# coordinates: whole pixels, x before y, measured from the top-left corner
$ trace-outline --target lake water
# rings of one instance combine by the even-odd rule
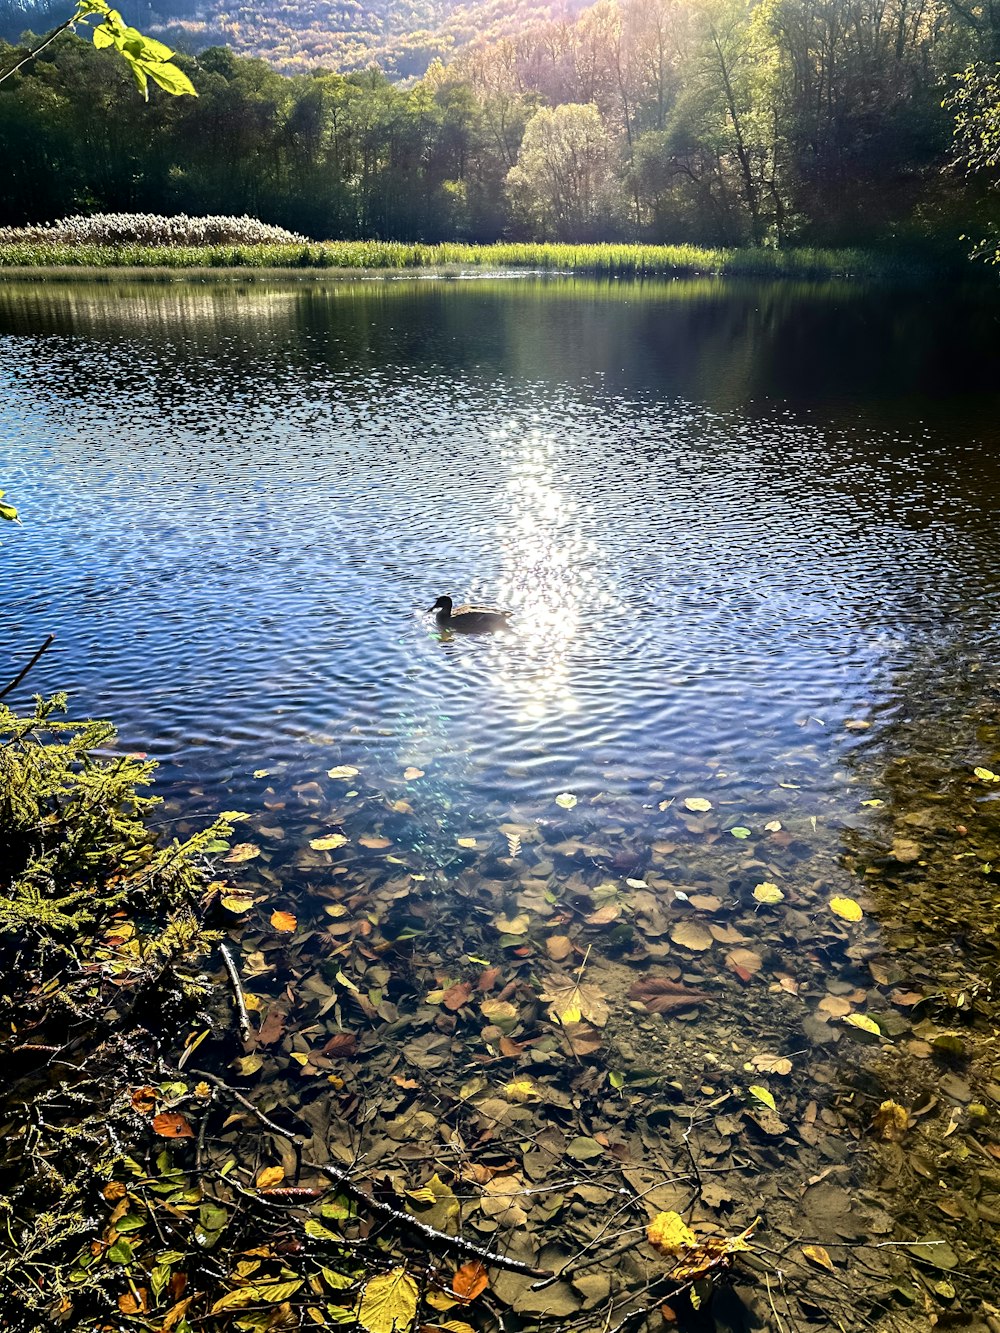
[[[231,869],[263,900],[239,928],[247,970],[266,999],[317,977],[344,1000],[323,958],[332,949],[350,983],[379,993],[365,1024],[458,1102],[475,1036],[500,1064],[480,1061],[480,1099],[522,1069],[538,1077],[550,1131],[598,1146],[568,1157],[612,1201],[624,1169],[630,1188],[675,1170],[687,1125],[713,1182],[675,1203],[701,1231],[733,1234],[762,1216],[758,1266],[781,1291],[781,1317],[744,1273],[735,1304],[787,1322],[860,1319],[922,1329],[933,1314],[985,1321],[1000,1285],[993,1244],[1000,1213],[1000,1058],[995,1051],[996,878],[993,768],[1000,769],[997,613],[1000,590],[1000,305],[988,298],[832,284],[612,283],[528,277],[468,281],[0,283],[0,482],[25,521],[1,534],[5,621],[0,672],[6,681],[49,631],[58,639],[18,695],[67,689],[73,714],[112,716],[125,744],[159,759],[164,830],[186,832],[222,808],[248,812]],[[556,1023],[541,1003],[514,1033],[524,1050],[503,1053],[470,1002],[454,1011],[433,994],[483,966],[523,988],[578,974],[609,1003],[600,1047],[578,1042],[589,1083],[545,1061]],[[484,1214],[469,1224],[515,1253],[585,1244],[588,1226],[561,1185],[563,1204],[512,1225]],[[512,633],[483,638],[443,635],[426,609],[442,593],[512,609]],[[587,1291],[563,1281],[550,1293],[499,1292],[529,1328],[537,1310],[587,1329]],[[315,1049],[316,993],[259,1074],[261,1087],[287,1099],[289,1057]],[[628,987],[647,976],[705,988],[711,1002],[652,1016]],[[423,935],[427,952],[401,976],[347,924],[367,916],[369,933]],[[608,1267],[619,1312],[650,1279],[619,1254]],[[302,934],[292,963],[267,923],[271,906],[295,911]],[[885,1099],[910,1110],[910,1126],[896,1137],[876,1117]],[[453,1041],[439,1065],[426,1061],[422,1023]],[[388,1065],[349,1065],[347,1085],[384,1082]],[[372,1141],[371,1160],[399,1164],[393,1135]],[[860,923],[829,910],[838,895],[863,905]],[[833,1272],[800,1252],[810,1242],[825,1244]],[[348,841],[333,850],[308,845],[334,831]],[[720,1328],[744,1318],[719,1301]]]

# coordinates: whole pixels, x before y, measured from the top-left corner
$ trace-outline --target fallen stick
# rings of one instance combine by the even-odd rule
[[[230,979],[232,987],[239,1031],[241,1039],[245,1045],[249,1042],[252,1034],[252,1028],[238,971],[231,954],[225,943],[220,943],[219,950]]]
[[[304,1161],[303,1165],[324,1175],[349,1197],[370,1212],[431,1241],[437,1246],[477,1259],[485,1265],[538,1278],[550,1277],[549,1270],[535,1268],[523,1262],[496,1254],[460,1236],[451,1236],[418,1220],[410,1214],[383,1201],[372,1199],[342,1168]],[[253,1115],[270,1132],[284,1138],[292,1144],[300,1155],[306,1144],[300,1136],[279,1126],[238,1091],[216,1076],[205,1071],[193,1070],[194,1075],[225,1092]]]

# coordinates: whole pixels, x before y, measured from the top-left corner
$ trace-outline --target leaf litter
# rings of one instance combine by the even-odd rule
[[[781,781],[768,808],[746,802],[739,836],[720,840],[725,820],[706,799],[669,800],[624,818],[622,805],[596,796],[583,810],[560,802],[574,826],[513,810],[429,860],[412,815],[366,785],[345,795],[342,781],[362,771],[345,764],[329,774],[336,787],[275,784],[274,799],[346,830],[335,859],[306,863],[290,835],[240,867],[236,921],[243,980],[260,1000],[250,1055],[232,1055],[220,1071],[252,1100],[307,1134],[309,1161],[342,1163],[418,1219],[559,1275],[547,1284],[459,1257],[429,1277],[426,1258],[394,1236],[382,1275],[362,1277],[349,1258],[365,1229],[364,1208],[333,1200],[308,1207],[330,1253],[319,1292],[289,1291],[277,1302],[369,1328],[452,1328],[496,1328],[490,1309],[509,1307],[508,1327],[660,1329],[664,1301],[683,1323],[717,1286],[729,1287],[750,1318],[768,1324],[777,1283],[786,1322],[833,1329],[865,1322],[898,1330],[991,1310],[997,1271],[979,1243],[1000,1211],[1000,1077],[987,1050],[995,1010],[991,985],[969,975],[959,954],[940,952],[950,909],[928,892],[916,917],[911,896],[918,862],[899,841],[919,837],[919,857],[953,876],[958,818],[986,841],[989,811],[970,809],[967,781],[952,823],[939,811],[931,834],[911,820],[913,801],[884,783],[862,826],[826,821],[807,785]],[[251,1115],[211,1122],[203,1153],[220,1167],[262,1139]],[[258,1168],[307,1189],[317,1180],[278,1137],[263,1133],[283,1165]],[[912,1180],[946,1182],[938,1205],[921,1202]],[[980,889],[986,850],[959,868]],[[283,1261],[267,1259],[262,1277],[280,1279]]]

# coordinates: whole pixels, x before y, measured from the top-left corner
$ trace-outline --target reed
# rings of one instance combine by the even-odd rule
[[[480,245],[457,243],[428,244],[390,241],[356,241],[256,243],[251,242],[201,245],[143,241],[103,242],[39,238],[37,228],[30,237],[19,238],[0,232],[0,269],[41,267],[203,269],[313,269],[391,271],[422,269],[502,271],[516,270],[580,273],[611,277],[718,275],[749,277],[829,278],[834,277],[884,277],[914,270],[911,258],[858,250],[790,249],[715,249],[686,245],[511,243]]]

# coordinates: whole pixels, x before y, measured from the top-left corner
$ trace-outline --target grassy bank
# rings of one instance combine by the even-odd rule
[[[930,262],[912,257],[854,250],[797,249],[780,251],[765,249],[712,249],[693,246],[534,244],[530,243],[483,245],[357,241],[271,245],[185,246],[67,244],[31,242],[0,243],[0,269],[48,268],[273,269],[305,269],[366,271],[531,269],[611,276],[654,276],[675,277],[706,274],[747,277],[829,278],[834,277],[884,278],[933,271]]]

